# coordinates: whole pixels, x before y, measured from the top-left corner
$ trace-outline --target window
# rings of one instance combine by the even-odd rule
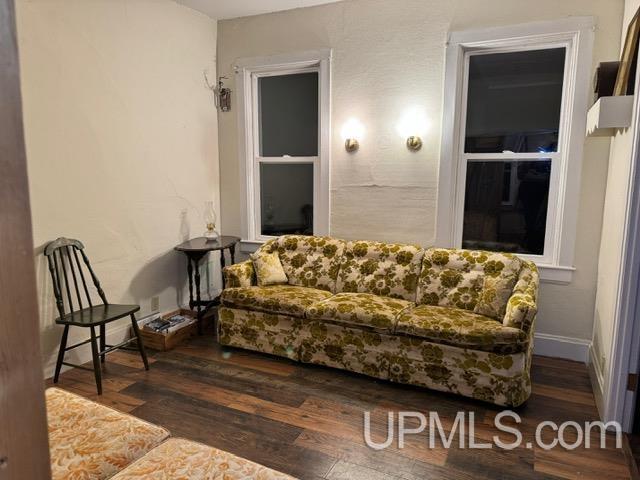
[[[244,94],[241,108],[241,162],[245,179],[243,191],[244,217],[243,243],[247,245],[260,243],[275,236],[286,234],[328,234],[329,174],[329,103],[329,67],[330,51],[321,51],[257,59],[247,59],[240,62],[237,68],[239,90]]]
[[[459,170],[467,172],[465,177],[462,241],[462,248],[481,249],[544,256],[547,236],[548,203],[549,195],[556,196],[550,183],[551,172],[558,155],[560,122],[564,81],[565,47],[492,53],[493,49],[470,52],[466,55],[466,119],[464,131],[464,148],[459,158]],[[511,158],[514,153],[522,154],[521,158]]]
[[[447,50],[446,84],[452,88],[446,92],[442,158],[438,204],[437,245],[510,252],[536,262],[541,269],[543,279],[567,282],[571,277],[581,162],[589,78],[593,20],[588,17],[452,34]]]

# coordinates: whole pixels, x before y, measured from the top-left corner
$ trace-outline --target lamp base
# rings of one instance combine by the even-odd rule
[[[417,151],[421,149],[422,145],[422,141],[420,137],[416,136],[409,136],[407,139],[406,144],[407,148],[413,151]]]
[[[349,138],[345,140],[345,150],[350,153],[357,151],[359,147],[359,143],[358,140]]]

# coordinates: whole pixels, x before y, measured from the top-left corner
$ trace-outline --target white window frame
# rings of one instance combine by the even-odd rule
[[[235,64],[236,82],[238,93],[238,118],[241,195],[242,230],[241,251],[253,251],[261,244],[274,237],[261,234],[260,188],[259,173],[260,164],[309,163],[314,164],[313,235],[329,235],[330,201],[330,80],[331,49],[324,49],[297,53],[241,59]],[[318,72],[318,100],[319,104],[318,139],[318,157],[259,157],[258,94],[258,81],[259,77],[300,73]]]
[[[464,196],[466,176],[466,163],[468,159],[501,160],[518,160],[551,158],[552,162],[544,255],[519,255],[535,262],[539,268],[542,280],[558,283],[568,283],[572,280],[577,217],[580,191],[580,178],[590,89],[593,41],[595,22],[593,17],[573,17],[561,20],[451,33],[446,47],[445,90],[441,155],[436,226],[436,245],[444,247],[461,247],[464,210]],[[558,151],[553,153],[475,154],[464,153],[464,131],[465,125],[469,54],[496,53],[555,47],[564,47],[566,52]]]

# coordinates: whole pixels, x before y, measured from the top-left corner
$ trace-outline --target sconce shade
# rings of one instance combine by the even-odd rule
[[[396,126],[397,131],[401,138],[407,139],[407,147],[414,151],[421,149],[422,141],[420,137],[425,134],[428,129],[428,120],[424,111],[418,107],[412,107],[405,111]]]

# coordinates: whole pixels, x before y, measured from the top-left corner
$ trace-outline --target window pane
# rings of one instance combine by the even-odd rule
[[[267,157],[277,157],[286,155],[295,156],[318,156],[318,72],[309,73],[263,77],[258,78],[259,102],[260,142],[260,156]]]
[[[313,164],[276,164],[260,163],[261,219],[261,231],[262,235],[305,234],[313,235]]]
[[[467,165],[462,248],[542,255],[544,252],[544,246],[551,167],[551,159],[538,161],[469,161]]]
[[[550,49],[470,56],[467,108],[465,151],[472,153],[513,151],[511,152],[556,152],[557,148],[564,70],[565,48]]]

